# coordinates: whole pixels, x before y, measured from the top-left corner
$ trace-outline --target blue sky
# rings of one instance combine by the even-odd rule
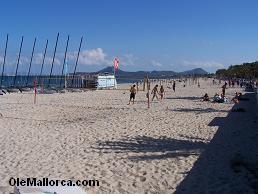
[[[7,59],[7,72],[14,72],[21,36],[24,35],[24,46],[22,52],[21,65],[18,69],[20,73],[27,71],[34,37],[38,37],[33,62],[32,73],[38,73],[46,39],[50,40],[47,55],[45,73],[49,72],[56,36],[59,31],[60,36],[54,68],[55,73],[60,73],[65,49],[65,43],[68,33],[70,37],[70,41],[68,57],[68,63],[69,71],[72,71],[81,36],[84,36],[81,55],[79,61],[78,71],[95,71],[112,64],[112,60],[116,55],[120,60],[121,69],[130,71],[145,70],[169,70],[180,71],[200,67],[210,72],[214,72],[218,68],[227,67],[232,64],[239,64],[257,60],[258,50],[258,25],[257,21],[258,15],[258,1],[252,0],[244,0],[240,1],[234,0],[146,0],[96,0],[92,1],[82,0],[43,0],[39,1],[31,0],[7,0],[1,2],[0,17],[0,62],[2,62],[6,34],[9,33],[9,41]]]

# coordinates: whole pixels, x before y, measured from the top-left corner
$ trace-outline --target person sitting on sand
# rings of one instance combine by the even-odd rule
[[[223,103],[227,102],[227,99],[223,93],[219,96],[221,96],[221,102]]]
[[[202,99],[202,101],[210,101],[209,97],[207,93],[206,92]]]
[[[155,85],[155,86],[152,91],[151,93],[152,95],[153,93],[152,102],[156,96],[157,100],[159,100],[158,97],[157,93],[158,95],[158,85]]]
[[[231,101],[233,101],[235,103],[239,103],[239,97],[237,92],[236,92],[234,97],[233,97]]]
[[[132,99],[133,103],[134,105],[134,103],[136,92],[136,87],[135,89],[136,85],[135,84],[131,87],[130,92],[130,99],[128,105],[130,105]]]
[[[164,97],[164,95],[165,93],[163,85],[161,85],[160,89],[160,93],[159,93],[161,97],[161,101]]]
[[[231,101],[233,101],[235,103],[239,103],[239,100],[241,100],[242,94],[243,93],[240,93],[236,92],[234,97],[233,97]]]

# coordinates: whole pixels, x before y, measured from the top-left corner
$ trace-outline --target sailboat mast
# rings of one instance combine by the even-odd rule
[[[48,45],[48,39],[47,39],[45,48],[42,61],[40,73],[40,78],[42,75],[43,70],[45,59],[46,53]]]
[[[16,81],[18,69],[20,60],[20,56],[22,48],[23,42],[23,37],[24,39],[23,35],[21,41],[20,46],[19,53],[17,61],[16,69],[15,76],[13,82],[13,86],[17,85],[16,84]]]
[[[61,87],[63,72],[64,74],[64,68],[65,66],[67,53],[69,41],[69,36],[68,34],[66,45],[64,58],[62,70],[60,82],[60,87]]]
[[[55,59],[56,51],[57,46],[59,37],[59,32],[57,35],[55,46],[53,57],[52,61],[50,74],[49,77],[48,86],[50,86],[51,77],[52,75],[53,67]]]
[[[82,36],[80,41],[79,50],[78,50],[76,62],[73,74],[72,81],[72,85],[73,87],[74,78],[76,71],[78,63],[79,56],[81,48],[82,40],[83,40],[83,36]]]
[[[35,46],[36,42],[36,37],[34,40],[32,52],[30,60],[29,68],[27,76],[26,85],[27,87],[28,85],[29,77],[31,69],[32,60],[34,55]]]
[[[8,35],[7,33],[5,48],[4,57],[2,71],[1,77],[1,81],[0,86],[2,86],[2,84],[4,73],[5,68],[6,56],[7,52],[8,40]]]

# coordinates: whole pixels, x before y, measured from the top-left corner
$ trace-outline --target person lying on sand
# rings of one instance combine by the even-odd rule
[[[213,98],[213,102],[222,103],[227,102],[227,101],[226,97],[222,94],[220,95],[216,93]]]
[[[134,105],[134,103],[136,92],[136,87],[135,89],[136,85],[134,84],[130,89],[130,97],[128,105],[130,105],[130,104],[132,100]]]
[[[206,92],[202,99],[202,101],[210,101],[209,97],[207,93]]]

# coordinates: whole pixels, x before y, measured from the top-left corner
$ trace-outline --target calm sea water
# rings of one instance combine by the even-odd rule
[[[36,76],[29,76],[27,79],[27,76],[17,76],[16,79],[15,84],[14,81],[15,77],[13,76],[3,76],[2,81],[2,87],[18,86],[19,87],[30,86],[34,86],[34,82],[38,83],[36,84],[48,86],[46,85],[55,86],[64,86],[64,77],[58,76],[52,76],[50,80],[48,76],[40,76],[42,77]],[[78,79],[78,78],[75,78],[74,82],[79,80]]]
[[[2,81],[2,87],[9,87],[11,86],[22,87],[26,86],[26,83],[28,83],[27,86],[34,86],[34,84],[35,80],[38,85],[39,85],[55,87],[64,87],[65,81],[64,77],[58,76],[52,76],[50,80],[49,81],[49,76],[40,76],[42,77],[36,76],[29,76],[28,80],[27,81],[27,76],[20,76],[20,75],[16,77],[15,85],[14,82],[14,76],[3,76]],[[140,80],[132,79],[123,79],[117,78],[117,82],[118,84],[125,83],[134,83]],[[80,87],[82,83],[82,80],[79,78],[81,77],[75,77],[74,80],[73,85],[76,87]],[[68,77],[67,78],[67,82],[68,86],[71,85],[72,80],[72,76]],[[1,76],[0,78],[1,80]]]

